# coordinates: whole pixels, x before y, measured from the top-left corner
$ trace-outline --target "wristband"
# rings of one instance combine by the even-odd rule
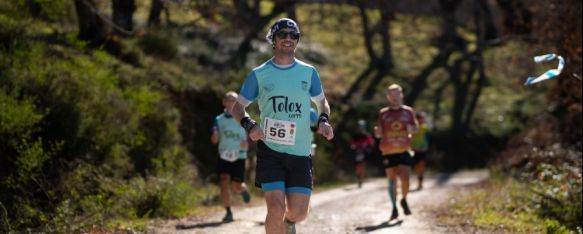
[[[318,129],[321,122],[327,123],[329,122],[329,118],[328,114],[325,113],[321,113],[318,120],[317,127]]]
[[[248,133],[252,128],[256,126],[256,122],[249,117],[246,116],[241,119],[240,124],[247,132]]]

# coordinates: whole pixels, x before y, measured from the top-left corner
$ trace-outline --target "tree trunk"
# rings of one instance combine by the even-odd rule
[[[127,31],[133,31],[133,15],[135,11],[135,0],[112,0],[112,19],[115,24],[120,27]]]
[[[381,34],[382,42],[383,53],[381,59],[380,69],[385,73],[390,69],[394,67],[392,52],[390,32],[390,21],[394,18],[392,8],[388,0],[381,0],[380,3],[380,8],[381,16],[379,32]]]
[[[476,3],[474,3],[475,12],[474,15],[477,20],[476,24],[482,24],[482,23],[478,22],[483,20],[483,25],[476,25],[476,27],[481,27],[481,31],[480,34],[483,35],[483,40],[490,40],[498,38],[498,32],[495,25],[488,3],[484,0],[480,0]]]
[[[450,79],[455,88],[454,95],[454,101],[452,110],[451,114],[452,118],[451,128],[450,128],[455,138],[458,139],[464,136],[465,132],[469,129],[467,125],[465,125],[464,116],[466,110],[466,106],[470,88],[473,80],[476,69],[476,63],[470,60],[472,57],[472,55],[467,55],[457,60],[454,65],[450,70]],[[463,78],[464,72],[463,65],[465,62],[469,63],[470,67],[465,75],[465,81]]]
[[[363,2],[358,0],[357,4],[361,18],[363,26],[363,38],[365,41],[365,47],[370,60],[371,67],[375,67],[376,59],[377,61],[377,56],[375,52],[372,44],[373,34],[369,21],[369,19]]]
[[[423,69],[417,76],[413,82],[411,87],[411,91],[406,93],[404,102],[406,105],[413,106],[416,100],[420,95],[422,91],[426,88],[428,79],[432,72],[438,68],[446,65],[449,58],[452,53],[449,49],[442,48],[439,53],[428,66]]]
[[[477,44],[473,62],[474,62],[478,70],[478,79],[476,83],[476,87],[470,100],[470,104],[466,110],[464,124],[468,129],[469,127],[483,87],[487,85],[487,78],[485,72],[483,61],[483,57],[482,53],[484,44],[484,40],[489,39],[492,35],[489,28],[490,27],[488,22],[491,18],[488,7],[483,0],[479,0],[479,3],[474,3],[474,12],[476,31]],[[482,20],[480,8],[484,10],[486,25],[482,25],[481,20]],[[487,28],[483,34],[483,28]]]
[[[33,0],[26,0],[25,3],[26,6],[31,16],[36,17],[41,17],[42,7],[37,1]]]
[[[148,19],[148,26],[160,26],[161,22],[160,21],[160,16],[162,11],[164,7],[162,0],[152,0],[150,12]]]
[[[532,14],[525,5],[523,1],[517,0],[496,0],[497,4],[502,8],[504,21],[503,20],[504,26],[509,33],[518,34],[531,34],[532,30],[531,19],[532,21],[533,16]]]
[[[455,11],[459,5],[460,0],[439,0],[440,11],[442,20],[442,35],[441,35],[437,45],[440,50],[438,54],[428,66],[422,70],[413,82],[411,90],[405,97],[404,103],[407,105],[413,106],[416,100],[427,85],[427,80],[433,71],[440,67],[446,66],[450,56],[454,50],[458,49],[465,52],[466,46],[466,42],[460,37],[458,35],[456,31],[457,24],[455,18]]]
[[[95,6],[95,0],[74,0],[74,3],[77,14],[79,27],[78,39],[88,41],[93,45],[99,45],[104,44],[107,40],[110,30],[110,29],[106,24],[100,17],[97,12]]]
[[[274,6],[269,14],[265,15],[260,15],[260,0],[254,0],[253,5],[248,5],[247,1],[232,0],[237,10],[238,17],[237,21],[242,22],[254,22],[251,24],[245,24],[251,28],[245,28],[246,32],[243,40],[229,61],[230,64],[236,66],[243,66],[247,58],[247,54],[251,51],[252,47],[251,43],[273,18],[284,12],[287,6],[296,3],[293,1],[276,1]]]
[[[456,29],[458,24],[455,18],[455,12],[461,1],[462,0],[439,0],[440,9],[441,15],[443,21],[442,28],[442,36],[438,44],[442,47],[446,48],[451,47],[458,49],[465,52],[467,44],[464,39],[459,36]]]
[[[289,1],[289,4],[286,4],[285,7],[285,11],[288,18],[292,19],[298,23],[299,24],[296,12],[296,2],[294,1]]]
[[[441,106],[441,105],[443,94],[446,89],[447,88],[450,81],[449,80],[445,80],[439,85],[434,94],[433,104],[434,108],[433,110],[432,119],[436,119],[440,116]]]

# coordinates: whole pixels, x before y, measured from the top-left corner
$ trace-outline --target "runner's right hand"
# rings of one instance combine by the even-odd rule
[[[265,136],[261,130],[258,125],[256,125],[251,129],[249,133],[249,137],[254,141],[261,140],[265,140]]]

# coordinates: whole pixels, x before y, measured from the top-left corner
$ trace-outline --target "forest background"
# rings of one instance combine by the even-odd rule
[[[139,228],[150,219],[189,216],[208,206],[218,204],[215,169],[217,151],[209,141],[212,120],[222,111],[221,97],[228,90],[238,91],[249,70],[273,56],[264,38],[267,28],[278,18],[291,17],[299,23],[302,35],[297,57],[316,66],[332,108],[331,120],[337,135],[330,143],[317,137],[318,148],[314,164],[318,184],[346,183],[352,179],[352,156],[346,144],[358,119],[365,119],[371,129],[379,109],[386,105],[384,88],[393,82],[404,86],[405,104],[427,113],[435,126],[430,133],[431,155],[428,163],[434,172],[449,172],[467,168],[488,168],[497,178],[524,185],[528,192],[504,209],[536,216],[547,231],[581,232],[582,101],[581,80],[582,3],[574,0],[430,0],[326,1],[250,0],[246,1],[164,0],[0,0],[0,232],[42,231],[47,232],[75,232],[95,229],[114,230],[126,227]],[[555,52],[565,58],[566,65],[560,77],[525,87],[525,79],[556,67],[556,62],[534,64],[533,56]],[[251,114],[257,118],[258,108],[252,105]],[[370,157],[371,164],[379,161],[378,157]],[[248,179],[253,180],[252,164]],[[381,174],[373,166],[371,173]]]

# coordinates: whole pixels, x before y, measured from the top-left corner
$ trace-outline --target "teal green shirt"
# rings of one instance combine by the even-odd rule
[[[240,95],[250,101],[257,100],[261,114],[260,126],[266,137],[285,137],[288,141],[284,143],[268,140],[264,141],[267,146],[273,150],[297,156],[309,156],[311,148],[312,134],[310,128],[310,109],[311,97],[322,95],[322,88],[320,78],[315,68],[308,64],[296,59],[294,63],[289,67],[283,68],[277,66],[270,60],[252,70],[245,81],[241,90]],[[286,121],[281,125],[279,121]]]
[[[215,118],[215,122],[213,126],[218,131],[219,135],[219,154],[227,150],[233,150],[231,151],[239,150],[239,159],[247,159],[247,150],[241,148],[240,143],[247,139],[246,132],[234,118],[226,113],[222,113]]]

